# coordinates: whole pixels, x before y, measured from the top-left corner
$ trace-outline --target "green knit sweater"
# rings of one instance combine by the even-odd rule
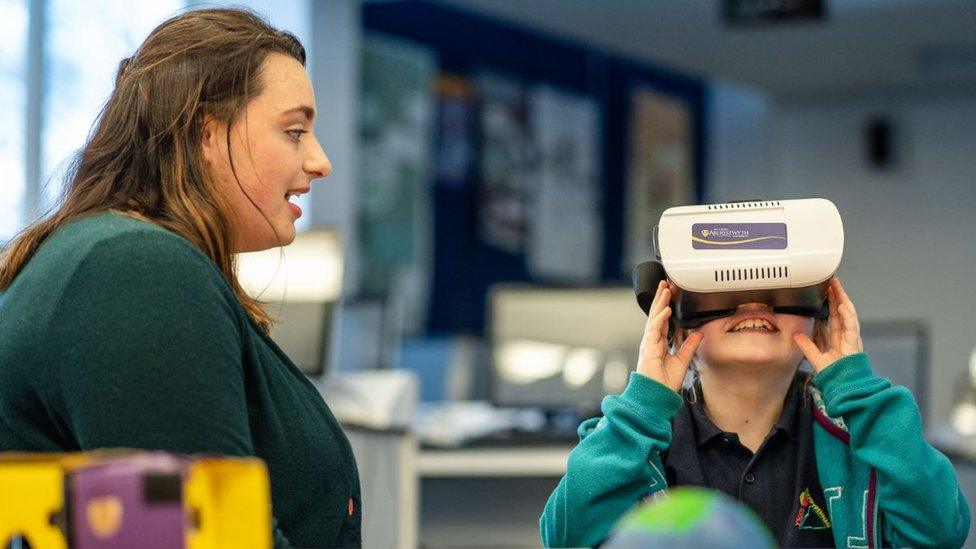
[[[215,264],[188,241],[155,225],[112,213],[102,213],[70,223],[52,234],[0,298],[0,451],[63,452],[122,447],[235,456],[257,456],[267,463],[271,481],[276,547],[329,547],[361,544],[360,482],[349,442],[315,387],[249,318]]]

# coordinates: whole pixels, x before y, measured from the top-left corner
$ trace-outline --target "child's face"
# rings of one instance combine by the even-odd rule
[[[748,303],[739,306],[733,316],[713,320],[705,323],[697,329],[704,337],[697,354],[707,367],[716,368],[741,366],[766,369],[795,368],[803,358],[802,353],[792,340],[792,333],[802,332],[812,337],[814,319],[802,316],[785,314],[774,314],[769,306],[759,303]]]

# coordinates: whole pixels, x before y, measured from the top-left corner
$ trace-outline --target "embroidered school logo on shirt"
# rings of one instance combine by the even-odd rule
[[[799,506],[795,515],[794,524],[799,530],[820,530],[830,528],[831,524],[827,515],[820,506],[815,503],[810,494],[809,487],[799,495]]]

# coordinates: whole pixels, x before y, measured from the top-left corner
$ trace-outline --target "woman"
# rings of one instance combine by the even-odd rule
[[[0,451],[62,452],[124,447],[263,458],[271,480],[276,547],[360,545],[359,477],[349,443],[316,389],[268,337],[271,321],[258,302],[244,293],[234,271],[234,254],[288,244],[295,236],[294,222],[302,211],[288,199],[309,191],[310,181],[329,175],[331,164],[311,131],[316,111],[312,87],[304,69],[305,51],[297,39],[244,10],[216,9],[189,12],[162,23],[119,68],[115,87],[76,163],[63,200],[53,213],[14,239],[0,263]]]
[[[856,310],[837,278],[831,279],[828,291],[829,321],[774,312],[761,302],[739,305],[732,317],[709,320],[692,333],[678,332],[675,339],[676,354],[670,354],[667,342],[672,288],[661,282],[649,312],[637,370],[622,394],[605,398],[602,408],[605,417],[588,420],[580,426],[581,443],[571,452],[566,474],[550,498],[541,520],[542,539],[547,546],[583,546],[603,541],[619,517],[644,498],[660,496],[668,485],[696,485],[721,490],[751,505],[782,547],[961,546],[969,530],[969,510],[948,459],[924,442],[919,409],[908,391],[872,374],[861,340]],[[678,395],[690,364],[697,355],[697,381],[684,399]],[[804,355],[816,374],[812,378],[797,369]]]

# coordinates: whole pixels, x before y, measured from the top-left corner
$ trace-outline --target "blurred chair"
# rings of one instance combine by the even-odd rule
[[[327,369],[335,304],[340,295],[342,284],[343,258],[339,233],[329,230],[315,230],[297,234],[293,243],[283,247],[238,255],[238,277],[248,294],[269,304],[268,310],[277,321],[270,337],[302,371],[313,377],[322,376]]]

